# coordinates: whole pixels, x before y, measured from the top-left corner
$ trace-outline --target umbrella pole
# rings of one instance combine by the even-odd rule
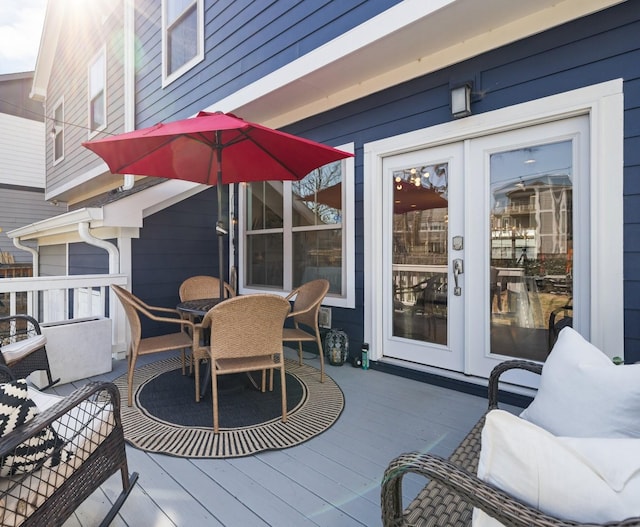
[[[217,169],[217,211],[218,219],[216,225],[216,231],[218,238],[219,270],[220,293],[219,294],[220,299],[224,299],[224,274],[223,270],[224,266],[224,256],[223,252],[224,248],[224,235],[228,233],[224,227],[224,223],[221,218],[222,210],[222,149],[220,132],[216,131],[216,140],[217,144],[216,148],[218,168]]]

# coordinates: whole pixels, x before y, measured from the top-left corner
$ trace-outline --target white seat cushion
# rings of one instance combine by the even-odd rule
[[[543,512],[558,518],[597,524],[640,516],[640,439],[630,438],[579,438],[557,437],[533,424],[502,410],[488,412],[482,434],[482,443],[478,469],[478,477]],[[474,510],[473,527],[493,527],[503,525],[479,510]]]
[[[10,364],[22,358],[32,352],[41,348],[46,345],[46,335],[38,335],[36,336],[30,337],[1,347],[0,349],[7,364]]]
[[[570,327],[565,327],[560,333],[557,341],[543,367],[539,389],[531,405],[521,413],[521,417],[558,436],[589,437],[640,437],[640,364],[628,365],[615,365],[610,358]]]

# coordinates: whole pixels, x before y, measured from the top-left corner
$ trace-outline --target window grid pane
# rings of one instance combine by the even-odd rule
[[[55,108],[54,113],[54,162],[62,158],[64,154],[64,127],[63,123],[64,119],[63,114],[63,105],[61,104]]]
[[[269,233],[267,234],[254,234],[247,236],[247,263],[246,267],[247,285],[252,287],[256,286],[260,287],[279,288],[283,287],[283,233]]]
[[[90,116],[91,122],[91,129],[96,130],[102,127],[106,124],[104,110],[105,105],[104,102],[104,92],[100,92],[98,95],[91,100],[90,110],[91,114]]]
[[[316,278],[327,278],[330,283],[330,292],[341,295],[342,289],[342,232],[339,228],[317,231],[302,231],[294,232],[292,236],[293,246],[293,288]]]
[[[311,172],[303,180],[292,182],[293,202],[292,224],[294,227],[315,225],[340,224],[342,220],[342,162],[334,162]]]
[[[172,73],[188,62],[196,56],[198,52],[197,40],[197,10],[195,2],[176,22],[169,27],[167,31],[168,45],[168,72]]]
[[[105,77],[105,60],[104,53],[101,53],[91,65],[89,72],[89,123],[91,130],[98,130],[106,125]]]
[[[269,229],[282,229],[284,225],[283,212],[283,206],[282,183],[275,184],[270,182],[255,182],[247,185],[247,231],[253,231]]]

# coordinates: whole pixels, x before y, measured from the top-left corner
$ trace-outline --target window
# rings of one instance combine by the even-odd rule
[[[104,129],[106,125],[106,66],[105,53],[104,49],[94,58],[89,67],[88,79],[89,97],[89,122],[90,136],[94,132]]]
[[[64,107],[63,102],[61,99],[54,108],[53,113],[53,122],[51,136],[53,140],[53,160],[54,164],[60,161],[64,158]]]
[[[351,158],[329,164],[311,172],[303,180],[291,182],[272,181],[244,184],[241,199],[241,230],[244,234],[240,249],[241,288],[244,292],[289,291],[307,281],[318,278],[327,278],[331,284],[327,304],[348,307],[354,305],[353,290],[353,173],[354,160]],[[353,145],[339,148],[346,151],[353,151]]]
[[[199,62],[204,58],[204,17],[203,0],[163,0],[163,80],[166,85]]]

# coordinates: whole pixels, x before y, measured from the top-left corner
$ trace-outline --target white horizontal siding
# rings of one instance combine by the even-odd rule
[[[0,114],[0,184],[5,184],[40,188],[44,188],[45,182],[45,140],[44,123],[37,121],[22,118],[6,114]]]

